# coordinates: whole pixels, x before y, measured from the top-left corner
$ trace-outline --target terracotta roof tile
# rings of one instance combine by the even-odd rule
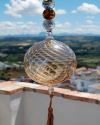
[[[86,70],[86,67],[80,67],[82,68],[77,68],[75,72],[83,71]]]
[[[90,70],[86,71],[86,74],[91,74],[92,72],[93,71]]]

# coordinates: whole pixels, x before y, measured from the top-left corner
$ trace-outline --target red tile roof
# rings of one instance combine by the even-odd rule
[[[86,71],[86,74],[91,74],[92,72],[93,71],[90,70]]]
[[[83,71],[86,70],[86,67],[80,67],[82,68],[77,68],[75,72]]]

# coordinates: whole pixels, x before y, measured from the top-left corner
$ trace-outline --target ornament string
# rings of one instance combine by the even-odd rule
[[[55,7],[55,3],[54,0],[43,0],[43,3],[42,4],[45,9],[43,13],[43,17],[46,19],[43,23],[43,27],[47,30],[47,35],[46,39],[48,39],[53,38],[52,33],[52,29],[54,29],[55,25],[54,21],[52,20],[55,16],[55,11],[52,9]],[[52,99],[54,95],[53,91],[50,90],[50,94],[49,92],[50,96],[50,104],[48,110],[48,116],[46,125],[53,125],[54,118],[53,113],[52,103]]]
[[[51,91],[50,98],[50,104],[48,110],[48,117],[46,125],[53,125],[54,124],[53,121],[54,123],[54,118],[52,105],[52,98],[54,97],[54,93],[52,92]]]

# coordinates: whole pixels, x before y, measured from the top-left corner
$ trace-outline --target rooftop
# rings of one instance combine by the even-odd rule
[[[100,89],[100,83],[92,85],[90,85],[90,87],[98,89]]]
[[[86,73],[87,74],[91,74],[93,72],[91,70],[87,70]]]
[[[80,67],[82,68],[77,68],[75,72],[83,71],[86,70],[86,67]]]
[[[100,83],[100,79],[99,79],[96,77],[91,77],[86,76],[79,78],[79,79],[87,81],[95,82],[96,83]]]
[[[0,61],[0,66],[2,65],[6,65],[4,63]]]

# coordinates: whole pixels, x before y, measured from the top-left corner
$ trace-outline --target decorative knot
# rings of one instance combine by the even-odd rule
[[[55,93],[51,92],[50,97],[51,98],[53,98],[54,94]]]
[[[48,110],[48,112],[53,112],[53,108],[51,107],[49,107]]]

